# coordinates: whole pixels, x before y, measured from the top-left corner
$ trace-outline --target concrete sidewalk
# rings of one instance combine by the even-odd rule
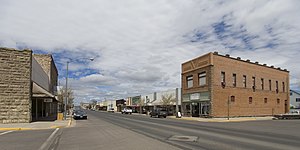
[[[71,127],[72,125],[73,119],[70,117],[68,117],[67,120],[63,120],[47,121],[40,121],[28,123],[18,123],[4,124],[0,124],[0,131],[15,130],[36,130],[47,129],[58,128]]]
[[[186,117],[176,118],[176,116],[168,116],[168,118],[183,120],[191,120],[205,122],[240,122],[249,121],[266,120],[272,120],[273,118],[272,116],[260,117],[237,117],[229,118],[229,121],[228,118],[207,118],[191,117]]]

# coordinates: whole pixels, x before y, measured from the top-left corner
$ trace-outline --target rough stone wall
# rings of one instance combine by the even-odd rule
[[[32,87],[31,82],[31,74],[32,50],[23,50],[23,51],[12,49],[4,48],[0,48],[0,123],[12,123],[31,122],[31,91]]]

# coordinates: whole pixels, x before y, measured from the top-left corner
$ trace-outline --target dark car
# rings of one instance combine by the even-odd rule
[[[83,110],[76,110],[75,112],[74,110],[73,118],[76,119],[87,119],[87,115],[85,111]]]
[[[162,117],[166,118],[167,114],[167,111],[165,109],[161,108],[156,108],[158,109],[154,109],[154,110],[150,112],[150,117],[158,117],[158,118]]]

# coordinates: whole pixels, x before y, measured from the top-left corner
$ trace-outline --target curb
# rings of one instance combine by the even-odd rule
[[[192,121],[207,122],[241,122],[252,121],[256,121],[260,119],[252,118],[246,119],[232,120],[202,120],[195,118],[183,118],[185,117],[180,118],[176,118],[170,117],[170,119],[186,120]]]
[[[33,130],[33,128],[0,128],[0,131],[4,131],[13,130],[13,131],[20,130]]]

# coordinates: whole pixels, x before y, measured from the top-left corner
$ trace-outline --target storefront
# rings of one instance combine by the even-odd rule
[[[209,93],[207,92],[199,92],[195,93],[192,93],[183,95],[182,106],[183,114],[184,116],[201,117],[208,117],[210,113],[211,107],[211,102],[209,98]]]

